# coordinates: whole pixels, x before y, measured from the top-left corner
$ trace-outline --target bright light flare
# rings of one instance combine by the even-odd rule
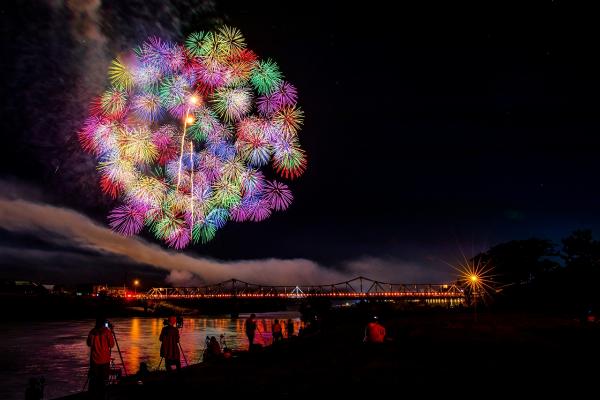
[[[458,267],[452,266],[459,272],[459,281],[464,287],[469,289],[474,295],[479,296],[495,291],[493,277],[493,267],[488,263],[481,260],[469,260],[465,257],[463,262]]]

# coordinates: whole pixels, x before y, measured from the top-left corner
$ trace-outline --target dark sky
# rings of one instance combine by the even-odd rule
[[[85,117],[87,101],[104,88],[106,66],[115,53],[131,48],[153,34],[179,41],[188,33],[222,22],[241,28],[251,49],[278,62],[287,79],[299,87],[299,102],[307,117],[299,138],[310,159],[306,174],[291,184],[296,199],[290,209],[261,223],[232,223],[220,231],[212,243],[186,251],[190,254],[228,260],[304,258],[328,267],[370,257],[420,265],[424,271],[440,269],[441,260],[452,261],[462,250],[469,253],[503,241],[537,236],[557,240],[578,228],[596,228],[600,225],[598,172],[600,168],[600,64],[598,56],[600,28],[591,10],[569,8],[567,2],[419,2],[420,8],[375,1],[351,3],[183,1],[173,5],[160,1],[112,1],[64,4],[51,1],[21,1],[12,6],[1,5],[3,94],[2,99],[3,150],[0,172],[7,185],[27,185],[42,193],[40,201],[78,211],[104,224],[112,203],[99,193],[94,161],[80,150],[74,134]],[[52,253],[80,254],[81,249],[40,239],[40,235],[0,229],[2,249],[23,249],[23,254],[42,248]],[[5,274],[40,270],[39,262],[11,256],[1,261]],[[84,252],[106,271],[141,268],[117,257],[102,258],[95,252]],[[55,265],[64,270],[76,263],[56,257]]]

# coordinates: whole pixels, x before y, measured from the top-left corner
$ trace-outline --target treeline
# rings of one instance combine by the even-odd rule
[[[582,312],[594,311],[600,304],[600,241],[595,240],[591,230],[577,230],[557,243],[544,239],[533,238],[525,240],[515,240],[493,246],[487,251],[474,256],[471,262],[489,266],[492,270],[491,274],[492,284],[487,297],[488,303],[503,307],[523,307]]]

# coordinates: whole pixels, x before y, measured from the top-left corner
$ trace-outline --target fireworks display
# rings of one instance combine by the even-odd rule
[[[108,220],[112,229],[124,235],[136,235],[146,228],[170,246],[179,249],[194,243],[210,241],[228,221],[263,221],[273,212],[287,209],[294,197],[287,184],[264,177],[277,174],[286,179],[293,179],[301,175],[306,167],[306,156],[299,143],[298,133],[303,121],[303,112],[297,105],[297,89],[285,80],[277,64],[271,59],[259,60],[255,53],[246,48],[245,40],[239,29],[223,26],[215,32],[196,32],[188,36],[183,45],[166,42],[158,38],[151,38],[127,55],[114,59],[109,68],[108,75],[111,86],[91,103],[90,114],[79,133],[79,139],[83,149],[97,157],[101,189],[106,195],[120,199],[121,203],[109,213]],[[274,172],[260,170],[272,163]]]

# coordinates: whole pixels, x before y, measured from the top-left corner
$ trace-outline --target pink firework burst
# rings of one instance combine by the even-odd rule
[[[220,64],[216,62],[207,60],[203,63],[197,64],[196,72],[200,81],[210,88],[214,88],[223,85],[228,77],[227,74],[227,70]]]
[[[273,93],[272,96],[275,102],[280,105],[279,108],[285,107],[287,106],[291,107],[296,105],[297,99],[297,89],[291,84],[287,82],[283,82],[279,87],[278,90]]]
[[[231,208],[230,211],[230,219],[236,222],[240,222],[247,221],[250,217],[250,210],[247,204],[241,203],[236,206]]]
[[[274,94],[261,96],[257,100],[257,106],[258,110],[263,116],[268,117],[270,116],[281,108],[282,108],[283,104],[280,99],[276,97],[276,93],[272,93]]]
[[[250,214],[249,216],[251,220],[255,222],[259,222],[264,220],[270,217],[271,213],[271,205],[269,201],[265,198],[263,198],[251,204],[250,209]]]
[[[117,207],[111,211],[108,217],[111,228],[125,236],[132,236],[138,234],[144,226],[144,217],[147,211],[145,207],[128,203],[126,203]]]
[[[265,200],[267,200],[273,209],[279,211],[287,209],[293,200],[293,196],[287,185],[276,181],[270,182],[267,181],[264,186],[263,191]]]
[[[171,247],[178,249],[183,249],[189,244],[191,239],[190,230],[186,223],[184,225],[172,232],[166,239],[166,243]]]
[[[183,47],[179,45],[174,45],[169,48],[165,58],[165,61],[169,67],[173,71],[179,71],[185,66],[186,62],[186,55],[185,51]]]

